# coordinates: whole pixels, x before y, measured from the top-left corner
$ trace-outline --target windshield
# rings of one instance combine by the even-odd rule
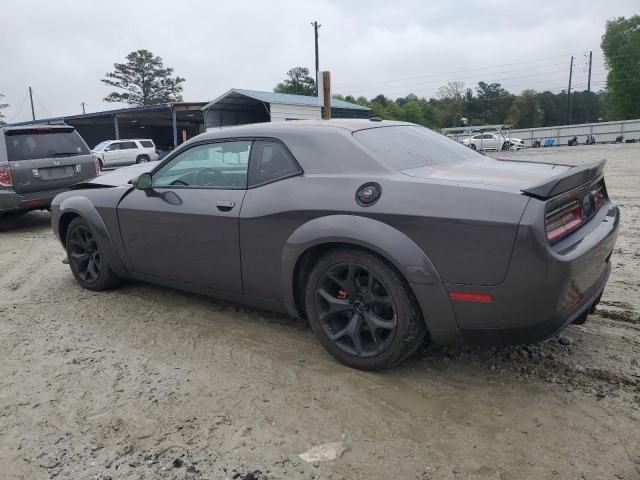
[[[109,141],[104,141],[102,142],[101,142],[94,147],[93,150],[98,151],[103,150],[105,146],[109,145]]]
[[[478,160],[482,155],[450,138],[423,127],[408,125],[399,125],[401,126],[382,127],[356,131],[353,136],[368,149],[377,154],[378,158],[383,161],[389,166],[400,171],[445,162],[458,162],[468,160]]]
[[[74,130],[52,130],[30,130],[8,131],[5,134],[8,157],[9,161],[15,161],[48,158],[64,157],[88,154],[89,152],[86,146],[78,133]]]

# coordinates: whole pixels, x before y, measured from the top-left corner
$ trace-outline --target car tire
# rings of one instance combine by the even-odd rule
[[[99,164],[99,169],[101,173],[104,169],[104,165],[102,160],[100,159],[98,160]]]
[[[471,143],[470,145],[471,149],[476,150],[477,150],[477,148],[475,144]]]
[[[69,225],[66,236],[66,250],[70,268],[75,279],[83,288],[94,291],[106,290],[117,284],[119,280],[111,268],[98,243],[96,234],[90,226],[81,218],[77,216]]]
[[[397,270],[373,254],[355,249],[335,249],[320,258],[312,268],[305,288],[305,305],[308,318],[313,331],[327,351],[340,362],[350,367],[365,370],[377,370],[391,367],[399,363],[417,350],[428,331],[416,301],[406,282]]]
[[[145,163],[146,163],[150,161],[150,159],[148,155],[141,155],[136,158],[136,164]]]

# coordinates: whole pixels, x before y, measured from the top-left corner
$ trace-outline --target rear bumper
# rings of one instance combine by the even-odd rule
[[[537,323],[512,328],[492,329],[474,329],[460,330],[464,343],[497,345],[520,344],[533,343],[545,340],[557,334],[570,324],[576,322],[580,324],[599,302],[609,277],[611,268],[608,264],[604,273],[597,283],[593,285],[579,303],[570,309],[564,309],[557,313],[551,318]]]
[[[0,213],[4,213],[20,211],[24,211],[42,209],[49,209],[52,199],[58,194],[67,191],[67,189],[58,189],[49,191],[37,192],[26,194],[19,194],[11,190],[0,190]]]
[[[450,300],[450,302],[462,340],[466,343],[495,344],[516,344],[537,342],[552,336],[572,322],[584,320],[601,296],[611,271],[610,258],[616,241],[619,223],[619,209],[608,201],[593,220],[571,235],[554,246],[549,246],[538,219],[543,218],[534,206],[533,211],[526,210],[519,228],[508,272],[503,282],[495,286],[445,285],[448,292],[459,291],[492,295],[492,301],[484,303],[471,301]]]

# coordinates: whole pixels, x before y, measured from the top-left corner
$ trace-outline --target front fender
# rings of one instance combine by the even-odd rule
[[[56,197],[52,210],[53,215],[52,218],[53,228],[60,241],[64,244],[67,239],[61,238],[59,230],[60,222],[63,216],[70,213],[77,215],[87,222],[95,233],[98,244],[109,265],[115,273],[124,274],[126,270],[117,252],[106,224],[97,210],[90,200],[86,197],[78,195],[71,195],[68,193],[63,195],[63,198]]]
[[[330,215],[314,219],[302,225],[291,234],[284,247],[282,257],[282,278],[283,294],[285,305],[290,313],[296,315],[294,276],[298,262],[304,253],[315,246],[332,243],[353,245],[374,251],[393,264],[407,280],[419,303],[432,338],[441,343],[457,343],[457,327],[448,298],[439,274],[428,256],[419,246],[403,233],[384,223],[368,217],[352,215]]]

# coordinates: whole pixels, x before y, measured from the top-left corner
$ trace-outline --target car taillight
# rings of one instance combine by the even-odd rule
[[[550,242],[554,242],[559,240],[578,228],[583,224],[583,210],[581,206],[578,202],[573,202],[547,214],[546,219],[545,226],[547,237]]]
[[[9,166],[0,166],[0,186],[5,186],[10,187],[13,185],[12,180],[11,171]]]
[[[96,175],[97,176],[99,175],[101,170],[100,167],[100,163],[97,157],[94,156],[93,158],[94,160]]]
[[[598,211],[601,207],[603,203],[604,199],[604,194],[599,187],[594,193],[593,202],[595,211]]]

